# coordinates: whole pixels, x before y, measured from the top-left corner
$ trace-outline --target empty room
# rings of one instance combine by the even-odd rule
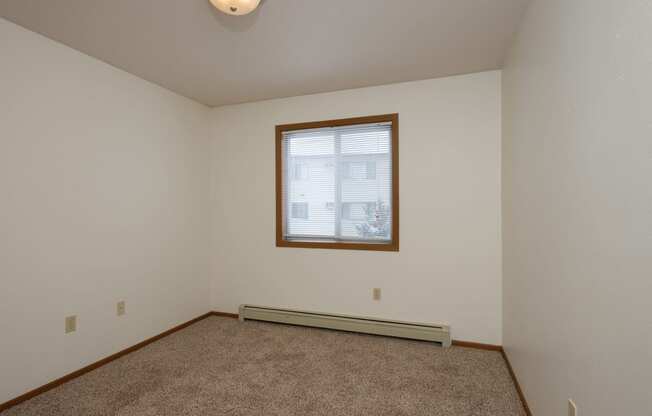
[[[0,0],[0,416],[533,416],[652,416],[652,0]]]

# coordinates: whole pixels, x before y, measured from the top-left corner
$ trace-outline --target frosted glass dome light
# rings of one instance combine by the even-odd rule
[[[211,4],[219,10],[223,12],[230,15],[245,15],[252,12],[259,6],[260,0],[210,0]]]

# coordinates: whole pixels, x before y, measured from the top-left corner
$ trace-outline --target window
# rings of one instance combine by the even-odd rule
[[[277,246],[286,247],[331,248],[398,251],[398,114],[276,126],[276,157],[277,205],[276,230]]]

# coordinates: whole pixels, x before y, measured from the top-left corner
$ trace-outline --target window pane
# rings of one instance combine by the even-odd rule
[[[341,237],[352,239],[379,240],[391,240],[391,162],[389,154],[376,154],[374,155],[346,156],[348,165],[358,167],[351,171],[350,175],[341,179],[341,201],[343,208],[343,214],[341,218]]]
[[[335,159],[333,155],[335,147],[335,138],[333,134],[317,133],[312,133],[305,135],[298,135],[291,138],[285,139],[285,168],[291,175],[285,175],[285,207],[290,210],[290,217],[285,219],[285,234],[289,236],[302,237],[320,237],[331,238],[335,237],[335,211],[333,206],[335,198]]]

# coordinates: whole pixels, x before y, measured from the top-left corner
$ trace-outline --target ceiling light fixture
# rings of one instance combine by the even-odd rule
[[[219,10],[223,12],[230,15],[245,15],[252,12],[259,6],[260,0],[210,0],[211,4]]]

